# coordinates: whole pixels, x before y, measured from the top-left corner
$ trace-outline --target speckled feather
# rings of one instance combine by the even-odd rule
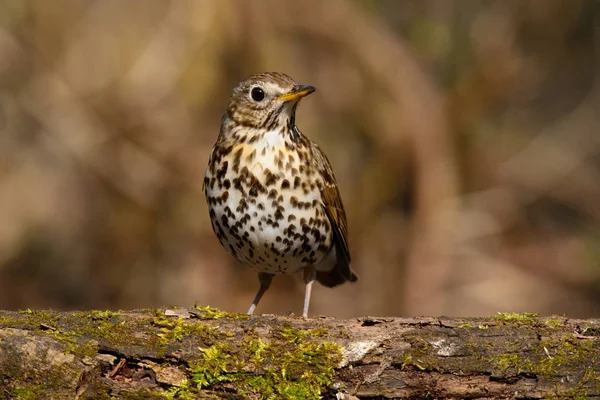
[[[211,154],[204,181],[204,187],[214,232],[223,246],[237,259],[260,272],[270,274],[286,273],[293,274],[309,266],[316,268],[316,280],[329,287],[358,279],[350,267],[346,217],[341,198],[330,163],[318,145],[302,134],[295,124],[295,114],[298,101],[277,101],[277,97],[289,92],[298,86],[289,76],[278,73],[267,73],[252,76],[235,87],[222,120],[221,131]],[[249,94],[255,86],[264,90],[265,99],[257,103]]]

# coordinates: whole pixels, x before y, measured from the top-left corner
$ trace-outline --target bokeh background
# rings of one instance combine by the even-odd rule
[[[233,311],[245,312],[257,288],[256,273],[236,263],[220,246],[212,231],[201,187],[205,168],[231,88],[249,74],[265,71],[284,71],[300,82],[317,86],[319,91],[302,102],[297,121],[301,130],[320,144],[332,161],[348,214],[353,265],[361,280],[332,290],[315,287],[311,313],[344,316],[377,315],[487,315],[502,311],[525,311],[581,317],[600,316],[600,0],[260,0],[142,0],[4,0],[0,2],[0,308],[121,309],[166,305],[191,306],[195,301]],[[294,277],[278,277],[258,308],[261,313],[301,312],[304,285]]]

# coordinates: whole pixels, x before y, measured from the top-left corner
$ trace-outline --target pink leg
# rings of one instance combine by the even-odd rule
[[[316,272],[315,268],[311,266],[304,269],[303,274],[305,285],[305,294],[303,312],[303,317],[307,319],[311,295],[312,285],[316,277]]]
[[[260,283],[260,287],[247,313],[248,315],[252,315],[255,309],[263,295],[267,291],[270,286],[272,279],[274,276],[273,274],[263,273],[262,272],[258,274],[258,278]]]

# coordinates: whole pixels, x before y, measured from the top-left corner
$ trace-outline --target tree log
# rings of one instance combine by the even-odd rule
[[[143,399],[197,399],[206,398],[239,399],[281,398],[298,399],[390,399],[401,398],[424,399],[589,398],[600,397],[600,320],[578,320],[561,317],[540,318],[533,314],[500,314],[489,318],[372,318],[338,319],[325,317],[303,318],[292,316],[248,316],[225,313],[209,307],[196,307],[192,309],[69,312],[47,311],[0,311],[0,399],[108,399],[112,398]]]

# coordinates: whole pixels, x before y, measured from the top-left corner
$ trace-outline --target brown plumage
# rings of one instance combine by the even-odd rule
[[[279,73],[265,73],[251,76],[235,87],[222,120],[221,131],[210,157],[204,184],[213,229],[222,245],[237,259],[255,269],[259,274],[260,288],[248,312],[252,314],[261,297],[268,288],[274,274],[303,272],[306,288],[303,316],[307,315],[312,285],[315,279],[325,286],[333,287],[348,281],[356,281],[358,276],[351,270],[346,217],[341,198],[330,163],[318,145],[303,135],[295,124],[296,108],[301,98],[315,91],[315,87],[296,84],[289,76]]]

